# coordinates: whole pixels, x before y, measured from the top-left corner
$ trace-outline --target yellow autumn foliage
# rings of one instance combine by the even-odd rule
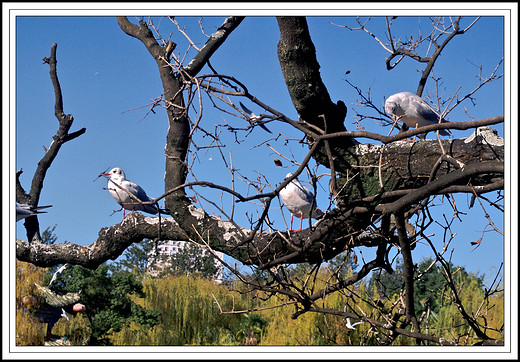
[[[160,314],[158,324],[152,327],[142,326],[133,320],[118,331],[110,330],[106,336],[114,346],[191,346],[214,345],[229,346],[245,344],[245,336],[253,329],[255,340],[262,346],[377,345],[378,329],[372,327],[366,322],[359,325],[353,330],[347,328],[343,317],[312,312],[305,313],[293,319],[296,306],[279,294],[270,298],[262,292],[241,294],[213,281],[192,276],[153,278],[146,276],[142,281],[145,297],[130,296],[135,303],[148,310],[157,310]],[[34,321],[24,312],[21,301],[24,295],[38,295],[34,283],[41,283],[47,270],[25,263],[17,262],[16,314],[17,340],[18,345],[43,345],[46,325]],[[495,293],[486,302],[476,279],[457,280],[459,296],[467,312],[476,318],[479,323],[490,328],[486,332],[490,338],[503,339],[503,334],[497,331],[503,329],[504,319],[504,293]],[[373,304],[373,297],[377,292],[374,286],[369,287],[363,282],[316,301],[315,307],[351,312],[384,322],[384,318]],[[478,340],[461,316],[456,306],[450,301],[447,292],[440,303],[440,313],[430,315],[428,321],[428,333],[455,341],[462,345],[470,345]],[[68,321],[61,317],[52,333],[68,336],[72,344],[82,344],[90,335],[90,324],[86,316],[79,314]],[[319,290],[335,282],[326,270],[320,270],[312,280],[314,291]],[[266,322],[263,327],[243,325],[245,319],[243,314],[234,314],[230,311],[248,311],[249,315],[256,314]],[[395,295],[388,299],[378,301],[380,307],[392,312],[399,307],[399,296]],[[414,345],[415,341],[407,337],[399,336],[392,345]]]
[[[225,308],[229,307],[232,303],[232,298],[226,287],[216,284],[212,280],[183,276],[170,276],[160,279],[145,278],[142,283],[146,298],[133,298],[134,302],[147,309],[160,311],[160,319],[159,324],[151,328],[143,328],[134,322],[117,332],[111,332],[108,336],[113,345],[137,345],[134,343],[142,343],[139,345],[213,345],[234,343],[231,334],[231,326],[238,318],[233,315],[225,315],[220,313],[216,300]]]
[[[33,346],[44,345],[44,340],[46,333],[47,325],[41,323],[31,316],[28,312],[24,310],[22,299],[27,296],[38,296],[39,294],[34,283],[41,283],[47,269],[38,267],[28,263],[17,261],[16,262],[16,324],[16,344],[24,346]],[[38,307],[37,303],[34,307]]]

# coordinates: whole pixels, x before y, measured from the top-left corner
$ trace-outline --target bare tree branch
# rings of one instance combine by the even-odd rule
[[[19,176],[22,172],[17,173],[17,193],[16,197],[19,202],[27,203],[33,206],[37,206],[39,201],[45,177],[48,170],[51,166],[53,161],[58,154],[63,144],[85,133],[85,127],[71,134],[68,134],[74,120],[73,115],[66,115],[63,110],[63,99],[57,73],[57,65],[56,53],[57,45],[55,42],[51,48],[51,54],[49,58],[43,58],[44,62],[50,65],[50,77],[53,85],[55,96],[55,115],[59,123],[59,127],[50,145],[42,158],[39,162],[34,174],[29,194],[26,194],[19,181]],[[24,225],[27,231],[28,240],[40,240],[39,229],[39,224],[36,216],[25,219]]]

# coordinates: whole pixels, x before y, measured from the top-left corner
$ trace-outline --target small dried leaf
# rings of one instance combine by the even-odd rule
[[[277,158],[275,158],[274,161],[275,165],[279,167],[282,167],[282,162]]]
[[[476,241],[473,241],[469,243],[472,245],[477,245],[481,243],[482,239],[481,238]]]

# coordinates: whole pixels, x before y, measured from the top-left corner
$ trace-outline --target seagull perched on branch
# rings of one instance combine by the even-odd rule
[[[112,169],[107,173],[101,175],[109,177],[108,186],[109,191],[119,205],[121,205],[123,209],[123,219],[125,216],[125,209],[133,211],[137,210],[146,212],[152,214],[157,214],[158,210],[156,206],[151,204],[140,204],[135,198],[143,202],[153,201],[139,185],[129,180],[126,180],[125,174],[121,168],[116,167]]]
[[[22,204],[16,203],[16,221],[19,221],[25,218],[32,216],[34,216],[41,213],[46,213],[46,211],[41,211],[39,210],[50,207],[53,205],[41,206],[31,206],[27,204]]]
[[[402,92],[391,95],[385,102],[385,111],[393,117],[394,122],[397,122],[400,118],[409,128],[418,128],[437,123],[439,123],[440,116],[420,97],[410,92]],[[444,130],[439,130],[439,133],[444,136],[450,136],[450,131],[442,129]],[[426,134],[418,136],[422,139],[425,139]],[[447,122],[446,120],[442,119],[441,122]]]
[[[311,191],[302,185],[296,177],[292,181],[279,192],[283,203],[291,213],[291,222],[290,231],[294,231],[299,232],[302,228],[303,218],[312,218],[316,219],[324,215],[323,211],[316,207],[316,204],[314,200],[314,196]],[[297,230],[292,230],[293,219],[294,215],[300,218],[300,228]],[[292,173],[288,173],[285,178],[286,179],[292,177]],[[314,206],[314,210],[310,209]]]
[[[263,123],[261,120],[262,117],[258,116],[255,114],[240,102],[239,103],[243,110],[247,115],[247,119],[251,126],[254,126],[255,122],[257,124],[266,131],[270,133],[272,133]]]

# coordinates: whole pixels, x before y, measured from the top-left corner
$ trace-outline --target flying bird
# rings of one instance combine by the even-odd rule
[[[267,132],[272,133],[263,123],[260,118],[263,118],[256,115],[250,110],[240,102],[239,103],[243,110],[247,115],[248,116],[247,120],[248,120],[252,127],[256,123]]]
[[[402,92],[391,95],[385,102],[385,111],[393,117],[395,123],[398,119],[402,120],[409,128],[418,128],[437,123],[439,123],[439,116],[423,99],[416,95],[409,92]],[[439,130],[439,133],[444,136],[449,136],[451,133],[447,130]],[[422,139],[426,138],[426,134],[418,136]],[[442,122],[447,122],[446,120],[442,119]]]
[[[53,205],[41,206],[31,206],[27,204],[22,204],[16,203],[16,221],[19,221],[25,218],[36,215],[42,213],[46,213],[46,211],[41,211],[39,210],[50,207]]]
[[[48,286],[50,287],[53,282],[62,275],[65,270],[72,265],[69,265],[71,264],[66,263],[60,267],[53,275],[50,282],[49,282]]]
[[[350,318],[347,317],[346,320],[346,325],[348,329],[355,329],[355,326],[359,324],[363,323],[363,321],[353,323],[353,324],[351,323]]]
[[[137,211],[143,211],[152,214],[157,214],[158,210],[157,207],[151,204],[140,204],[135,198],[143,202],[153,201],[138,184],[126,179],[125,174],[121,168],[116,167],[112,169],[107,173],[101,175],[109,177],[108,185],[108,189],[110,193],[114,198],[118,204],[122,206],[123,210],[123,219],[125,216],[125,210]]]
[[[302,228],[303,218],[312,218],[316,219],[324,215],[323,211],[316,207],[316,203],[314,202],[315,210],[311,210],[313,203],[314,197],[311,191],[302,185],[296,177],[291,182],[284,187],[279,193],[283,203],[291,213],[291,222],[290,231],[299,232]],[[300,228],[297,230],[293,230],[292,225],[294,216],[300,217]],[[288,173],[285,178],[286,179],[291,177],[293,173]]]

